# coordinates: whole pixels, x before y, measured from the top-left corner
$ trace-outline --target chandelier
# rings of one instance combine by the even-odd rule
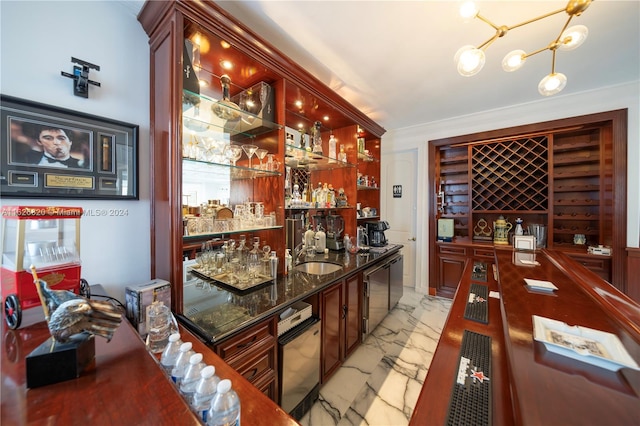
[[[588,31],[587,27],[583,25],[578,25],[567,28],[572,19],[586,10],[590,4],[592,0],[570,0],[565,7],[511,26],[498,26],[480,14],[479,10],[473,1],[464,2],[460,8],[460,15],[466,19],[477,18],[491,26],[496,31],[494,35],[479,46],[466,45],[459,49],[455,56],[458,72],[463,76],[472,76],[478,73],[483,67],[485,63],[485,51],[495,40],[506,35],[508,31],[557,14],[563,12],[568,13],[568,18],[557,37],[545,47],[529,53],[522,50],[515,50],[507,54],[502,61],[502,66],[505,71],[512,72],[522,67],[527,58],[547,50],[552,51],[552,59],[551,72],[540,81],[538,88],[540,95],[550,96],[563,90],[567,82],[567,78],[564,74],[555,72],[556,53],[558,49],[568,51],[579,47],[587,37]]]

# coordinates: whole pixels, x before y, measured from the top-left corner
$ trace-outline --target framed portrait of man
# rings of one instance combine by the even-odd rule
[[[138,165],[137,150],[138,126],[131,124],[72,111],[2,95],[0,110],[2,126],[0,149],[2,169],[0,193],[2,197],[14,198],[23,197],[65,198],[111,198],[138,199],[137,172]]]

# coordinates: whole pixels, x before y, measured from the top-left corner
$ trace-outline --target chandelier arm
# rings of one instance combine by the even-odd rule
[[[552,50],[553,55],[552,56],[552,67],[551,74],[555,74],[555,69],[556,53],[556,49]]]
[[[496,25],[488,19],[478,13],[475,17],[486,23],[492,27],[496,30],[499,30],[499,26]]]
[[[573,17],[573,15],[570,15],[562,29],[560,31],[557,38],[555,40],[554,45],[557,47],[561,37],[562,37],[562,35],[569,25]]]
[[[567,9],[564,8],[557,10],[526,21],[507,27],[509,30],[523,26],[528,24],[554,15],[566,11],[566,10]]]
[[[547,50],[551,50],[550,46],[549,46],[542,48],[527,54],[523,55],[523,59],[525,59],[530,57]]]
[[[500,37],[500,35],[497,31],[496,34],[477,47],[477,49],[485,49],[491,45],[494,41]]]

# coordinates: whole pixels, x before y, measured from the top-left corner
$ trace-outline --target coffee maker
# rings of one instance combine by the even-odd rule
[[[339,251],[344,249],[344,244],[342,236],[342,232],[344,231],[344,220],[342,216],[335,214],[329,214],[326,218],[326,247],[331,250]]]
[[[368,235],[369,243],[371,247],[382,247],[388,244],[384,231],[390,228],[390,227],[387,221],[372,221],[365,223],[367,230]]]

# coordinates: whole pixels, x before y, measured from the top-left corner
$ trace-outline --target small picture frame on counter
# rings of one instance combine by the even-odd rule
[[[513,241],[513,245],[514,249],[527,250],[536,250],[536,240],[535,236],[529,235],[515,235]]]

